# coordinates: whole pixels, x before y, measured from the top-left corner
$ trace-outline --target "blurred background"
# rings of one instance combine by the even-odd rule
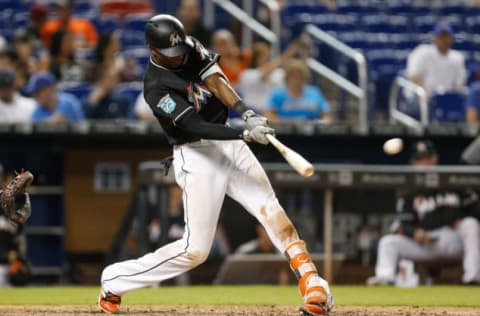
[[[378,240],[384,235],[401,233],[391,226],[399,212],[398,204],[405,192],[428,189],[476,192],[480,187],[480,169],[464,165],[461,155],[477,134],[480,106],[480,1],[371,0],[171,0],[101,0],[50,1],[0,0],[0,158],[2,184],[11,179],[15,170],[28,169],[36,176],[31,192],[33,215],[25,227],[16,227],[0,216],[0,284],[98,284],[101,268],[111,262],[139,256],[183,235],[181,193],[157,161],[169,155],[171,150],[142,95],[142,77],[150,56],[142,35],[146,20],[157,13],[173,14],[183,22],[187,32],[221,55],[220,65],[247,105],[268,117],[281,140],[317,165],[317,175],[309,179],[298,178],[271,146],[250,145],[267,170],[279,197],[303,239],[307,240],[320,268],[336,283],[362,283],[375,273]],[[168,283],[179,285],[252,282],[285,284],[293,280],[281,256],[275,252],[262,227],[236,203],[226,197],[214,247],[206,264]],[[480,274],[469,281],[462,278],[462,254],[443,262],[437,253],[413,261],[423,283],[480,283]],[[457,216],[441,224],[454,231],[466,216],[457,204],[451,207]],[[383,150],[384,141],[394,137],[402,138],[398,154]],[[13,264],[20,261],[25,278],[12,281]],[[428,232],[429,225],[418,221],[414,227]],[[411,240],[426,248],[426,242],[411,235]],[[231,113],[231,124],[241,124],[237,115]]]

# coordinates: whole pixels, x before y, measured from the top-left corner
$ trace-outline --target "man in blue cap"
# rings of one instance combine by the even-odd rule
[[[453,37],[454,33],[452,26],[446,21],[440,21],[434,26],[433,33],[433,40],[432,44],[422,44],[415,48],[410,54],[407,61],[407,74],[410,80],[424,88],[430,97],[437,92],[456,91],[462,90],[465,84],[466,78],[466,72],[464,56],[461,52],[451,49],[454,41]]]
[[[84,119],[84,115],[80,104],[74,96],[64,93],[59,93],[57,90],[55,77],[51,73],[45,72],[40,72],[31,77],[27,86],[26,90],[37,102],[36,107],[32,115],[32,122],[47,121],[55,123],[58,122],[77,122]]]

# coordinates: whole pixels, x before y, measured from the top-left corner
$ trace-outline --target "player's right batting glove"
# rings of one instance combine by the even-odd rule
[[[270,134],[274,135],[275,131],[271,128],[267,126],[257,126],[250,130],[246,129],[243,134],[243,139],[246,141],[254,141],[261,144],[266,145],[269,143],[268,139],[266,138],[266,134]]]
[[[246,126],[248,130],[252,130],[256,127],[259,126],[268,127],[268,122],[266,117],[259,115],[252,110],[246,110],[242,115],[242,119],[246,122]]]

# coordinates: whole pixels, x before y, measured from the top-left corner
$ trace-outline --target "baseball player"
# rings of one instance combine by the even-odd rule
[[[478,195],[473,190],[430,189],[426,188],[408,193],[397,200],[397,210],[398,216],[391,228],[392,233],[381,238],[379,244],[375,275],[367,279],[367,285],[386,285],[394,283],[398,264],[401,259],[420,261],[439,259],[462,259],[464,271],[462,282],[466,284],[480,284],[480,208]],[[411,165],[419,167],[427,167],[437,165],[438,156],[434,146],[430,141],[420,141],[414,144]]]
[[[99,308],[108,313],[119,312],[122,295],[132,290],[152,285],[190,270],[205,261],[211,248],[219,215],[225,194],[237,201],[263,225],[276,248],[284,253],[299,280],[300,291],[304,298],[304,303],[301,309],[304,315],[319,315],[328,313],[334,305],[327,282],[319,276],[305,245],[304,241],[300,240],[295,228],[279,203],[264,170],[245,142],[250,141],[267,144],[266,134],[273,134],[274,130],[267,125],[267,120],[248,109],[233,89],[217,63],[220,56],[206,50],[198,40],[186,35],[182,24],[171,15],[157,15],[148,21],[145,28],[146,43],[151,51],[151,58],[144,77],[144,91],[145,99],[164,130],[173,149],[173,165],[176,181],[183,191],[185,232],[182,238],[140,258],[113,264],[104,268],[101,279],[102,288],[99,298]],[[238,112],[245,121],[247,127],[243,130],[227,127],[226,122],[229,108]]]

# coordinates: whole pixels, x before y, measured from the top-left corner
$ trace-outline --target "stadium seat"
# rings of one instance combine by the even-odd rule
[[[18,12],[11,18],[12,22],[11,24],[14,29],[18,29],[19,28],[24,27],[28,24],[29,18],[29,17],[28,13],[24,12]]]
[[[431,97],[429,104],[431,115],[431,121],[442,122],[465,122],[465,96],[462,94],[454,92],[447,92],[440,94],[436,94]]]
[[[362,17],[362,23],[365,31],[373,33],[406,33],[410,31],[410,27],[408,18],[401,16],[375,15],[367,15]]]
[[[131,102],[133,104],[140,93],[142,92],[143,88],[143,82],[126,82],[118,85],[118,86],[115,93],[122,96],[127,97]]]
[[[145,14],[130,14],[125,17],[124,29],[130,31],[142,31],[142,33],[144,29],[146,24],[146,20],[149,18],[144,15]]]
[[[122,48],[127,49],[132,47],[136,47],[145,45],[144,34],[143,29],[142,31],[136,30],[125,30],[120,34],[121,38]]]
[[[150,50],[143,46],[140,47],[134,47],[127,49],[122,52],[122,55],[127,59],[136,59],[139,65],[143,69],[145,69],[148,63],[150,56]]]
[[[449,3],[445,3],[438,8],[438,14],[441,16],[457,15],[462,16],[468,12],[468,9],[466,5],[457,4]]]
[[[471,33],[476,34],[480,34],[480,16],[469,16],[471,17],[467,17],[467,18],[465,21],[466,26]]]
[[[355,31],[357,28],[358,18],[357,20],[356,16],[350,15],[328,14],[318,14],[312,16],[311,24],[312,23],[318,27],[325,31],[332,31],[336,32],[345,31]],[[304,21],[306,21],[305,16],[303,14]]]
[[[66,83],[59,86],[59,90],[63,92],[69,93],[75,95],[79,101],[83,103],[86,99],[87,100],[89,95],[93,88],[92,84],[84,82],[69,82],[71,83]]]
[[[99,19],[94,19],[94,23],[99,34],[112,31],[117,30],[121,27],[117,18],[118,17],[106,15],[102,15]]]
[[[97,9],[97,7],[93,4],[95,3],[94,1],[86,0],[77,0],[76,2],[75,0],[74,13],[77,14],[83,14],[87,12],[96,11]]]

